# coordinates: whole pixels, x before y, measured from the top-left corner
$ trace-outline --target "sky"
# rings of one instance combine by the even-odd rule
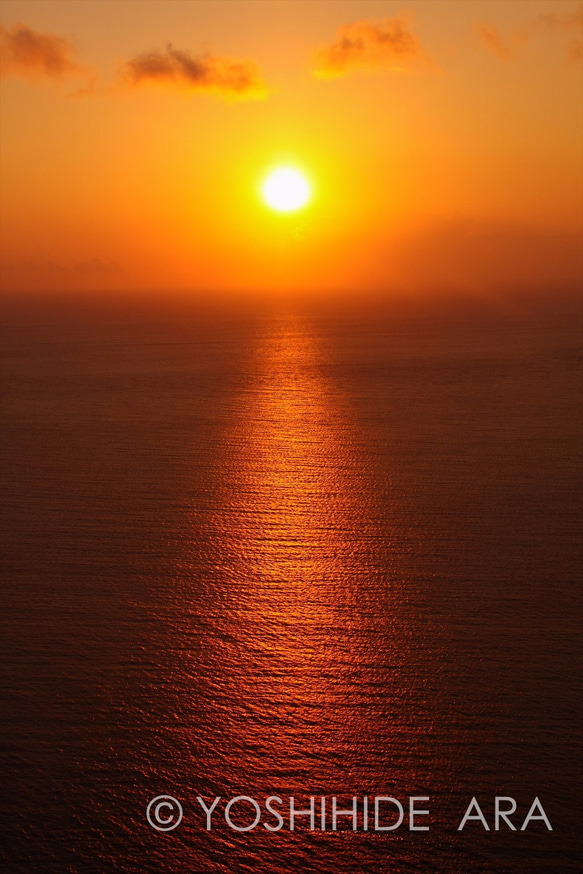
[[[583,218],[583,4],[569,0],[410,0],[199,0],[3,0],[0,6],[1,149],[0,258],[2,288],[10,291],[151,289],[242,293],[260,291],[402,292],[540,290],[572,289],[581,278]],[[310,204],[295,213],[275,213],[260,197],[265,174],[282,164],[301,169],[313,188]]]

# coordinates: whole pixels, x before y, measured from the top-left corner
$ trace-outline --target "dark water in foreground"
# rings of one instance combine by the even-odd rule
[[[578,660],[581,383],[580,323],[569,312],[539,307],[454,304],[415,309],[281,308],[214,311],[174,304],[37,304],[29,308],[9,303],[5,308],[3,397],[4,561],[2,696],[5,716],[4,869],[16,872],[355,872],[577,872],[581,726]],[[425,831],[386,831],[362,831],[362,796],[429,796]],[[224,802],[238,795],[283,798],[284,829],[237,832],[224,821]],[[485,831],[478,821],[456,830],[474,794],[492,827],[494,795],[517,799],[516,830]],[[160,834],[146,822],[146,804],[161,793],[181,800],[185,818],[175,830]],[[343,817],[337,833],[330,832],[332,795],[344,810],[359,796],[358,831]],[[304,816],[289,831],[289,798],[304,810],[317,795],[315,831]],[[519,830],[534,797],[538,795],[554,831],[538,820]],[[197,797],[222,797],[209,833]],[[235,825],[253,822],[251,803],[239,802],[231,811]],[[328,831],[319,831],[321,795],[328,796]],[[394,821],[395,808],[384,807],[383,822]]]

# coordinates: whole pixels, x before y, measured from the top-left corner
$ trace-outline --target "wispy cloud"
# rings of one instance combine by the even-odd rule
[[[153,84],[163,84],[217,94],[222,97],[234,99],[254,99],[266,97],[267,88],[255,64],[251,61],[229,59],[206,54],[198,57],[168,44],[164,50],[156,50],[140,54],[128,61],[121,70],[120,77],[121,81],[134,86]]]
[[[583,59],[583,39],[574,39],[570,41],[567,47],[567,56],[568,60],[574,62],[579,61]]]
[[[334,42],[321,48],[316,55],[315,75],[322,78],[343,76],[354,69],[410,69],[414,63],[427,60],[417,36],[412,32],[406,20],[399,18],[394,18],[377,21],[361,20],[346,25],[338,30]]]
[[[510,37],[505,39],[495,25],[484,23],[479,25],[479,33],[485,45],[502,60],[512,60],[515,56],[515,49],[525,37],[520,38],[520,35],[514,34]]]
[[[578,37],[573,37],[566,46],[567,58],[570,61],[577,61],[583,59],[583,4],[572,12],[560,14],[556,13],[543,13],[539,15],[536,23],[550,29],[567,33],[577,33]]]
[[[561,14],[555,13],[542,13],[537,17],[537,22],[552,28],[565,29],[570,30],[574,28],[580,29],[583,28],[583,4],[570,13],[565,13]]]
[[[0,285],[3,289],[44,290],[59,290],[87,288],[113,288],[124,284],[128,281],[125,267],[115,261],[96,257],[85,260],[69,262],[56,261],[51,258],[33,256],[22,260],[4,261],[0,263]]]
[[[40,33],[23,24],[17,24],[10,28],[0,26],[0,75],[5,76],[14,76],[35,79],[46,78],[59,81],[71,76],[85,75],[87,71],[77,60],[74,47],[65,39],[49,33]]]
[[[86,277],[95,277],[118,274],[124,271],[118,262],[105,260],[95,257],[90,259],[73,263],[69,265],[56,262],[50,259],[29,258],[16,262],[6,262],[2,264],[3,270],[15,273],[57,275],[62,276],[68,274],[74,274]]]
[[[553,31],[567,35],[572,34],[572,38],[566,45],[567,59],[573,61],[580,59],[583,55],[583,4],[569,13],[542,13],[526,24],[521,32],[515,31],[505,37],[493,23],[483,23],[479,25],[478,31],[485,46],[502,60],[511,60],[516,57],[517,49],[529,39],[542,31]]]
[[[116,261],[108,261],[98,258],[93,258],[88,260],[76,262],[71,269],[76,273],[86,277],[96,277],[119,274],[123,272],[123,268]]]

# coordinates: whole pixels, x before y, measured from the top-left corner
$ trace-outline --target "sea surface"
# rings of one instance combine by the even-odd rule
[[[364,874],[579,871],[582,726],[580,636],[582,318],[571,302],[507,299],[353,303],[273,301],[205,304],[152,294],[132,297],[7,298],[3,310],[2,440],[3,504],[2,549],[3,871],[48,874],[193,872],[197,874]],[[181,824],[165,833],[147,823],[146,805],[159,795],[171,795],[184,807]],[[262,818],[254,829],[239,832],[224,819],[225,804],[238,795],[257,800]],[[405,808],[401,827],[374,830],[374,797],[395,797]],[[515,830],[494,827],[494,796],[516,799]],[[256,819],[253,802],[242,800],[230,807],[231,822],[243,829]],[[315,798],[315,829],[304,815],[289,829],[290,795],[304,811]],[[332,830],[332,796],[343,810],[357,797],[357,828],[343,815]],[[474,819],[457,828],[474,795],[491,829]],[[409,796],[430,813],[413,821],[429,830],[409,831]],[[537,796],[553,830],[540,818],[519,829]],[[279,796],[283,827],[264,807],[269,796]],[[397,805],[385,801],[379,825],[396,823]],[[198,796],[208,805],[220,795],[209,832]],[[369,829],[364,831],[363,796],[369,799]],[[321,830],[321,797],[326,796],[326,831]]]

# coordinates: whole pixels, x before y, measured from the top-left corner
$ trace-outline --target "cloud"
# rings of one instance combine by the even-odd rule
[[[86,83],[74,91],[66,95],[68,97],[76,99],[92,96],[98,93],[98,83],[99,79],[98,75],[88,75]]]
[[[479,27],[479,33],[486,46],[502,60],[509,60],[515,58],[515,51],[502,36],[500,32],[496,26],[482,22]],[[513,41],[516,42],[515,38]]]
[[[573,62],[578,61],[583,59],[583,40],[573,39],[569,44],[567,50],[568,60]]]
[[[581,238],[577,233],[558,233],[549,227],[493,220],[476,216],[460,215],[419,221],[415,227],[398,229],[386,243],[384,256],[387,272],[391,271],[396,283],[412,289],[437,288],[522,291],[540,289],[579,289],[583,264]],[[368,249],[373,253],[375,244],[371,243]]]
[[[137,86],[157,83],[215,93],[225,98],[238,99],[263,98],[268,92],[255,64],[249,61],[216,57],[209,54],[196,57],[169,44],[164,51],[156,50],[138,55],[124,64],[117,82]],[[90,96],[98,92],[98,73],[79,62],[73,45],[67,39],[48,33],[39,33],[25,24],[17,24],[10,28],[0,27],[0,76],[13,76],[35,80],[69,81],[72,77],[81,77],[86,80],[67,96],[74,98]]]
[[[537,23],[544,25],[551,28],[562,29],[579,29],[583,28],[583,4],[571,13],[562,14],[552,13],[541,13],[537,19]]]
[[[504,38],[495,25],[486,23],[479,24],[479,33],[485,45],[502,60],[512,60],[516,55],[516,49],[529,39],[542,30],[553,31],[566,34],[580,31],[583,27],[583,4],[571,13],[542,13],[525,25],[525,31],[520,32],[516,31]],[[566,46],[567,56],[570,61],[579,60],[583,55],[583,41],[580,37],[574,38]]]
[[[562,14],[552,13],[546,13],[540,14],[535,23],[556,31],[562,31],[566,33],[576,31],[580,34],[583,29],[583,4],[571,13]],[[568,61],[580,61],[583,57],[583,39],[581,35],[577,38],[573,38],[566,46]]]
[[[39,33],[24,24],[17,24],[10,28],[0,27],[0,75],[5,76],[14,76],[32,79],[41,79],[46,78],[59,81],[68,77],[87,73],[85,68],[76,61],[74,48],[66,39],[47,33]]]
[[[94,258],[84,261],[76,262],[71,269],[76,273],[86,277],[96,277],[105,275],[120,274],[124,269],[116,262],[105,261],[99,258]]]
[[[1,266],[3,274],[26,275],[36,275],[63,279],[69,276],[81,277],[88,279],[112,276],[123,273],[124,269],[117,261],[107,261],[97,257],[68,264],[59,263],[51,259],[37,258],[29,258],[14,262],[4,262]]]
[[[50,274],[58,274],[62,273],[64,269],[61,265],[50,259],[29,258],[18,262],[7,262],[2,264],[2,272],[40,274],[38,273]]]
[[[254,62],[222,58],[206,54],[195,58],[188,52],[176,49],[169,43],[164,51],[156,50],[140,54],[126,63],[121,72],[121,81],[134,86],[153,84],[163,84],[186,87],[199,91],[214,93],[226,98],[239,99],[263,98],[268,92]]]
[[[399,17],[377,21],[357,21],[344,26],[338,30],[334,42],[321,48],[316,55],[315,75],[322,78],[342,76],[354,69],[392,68],[400,70],[410,68],[415,62],[427,60],[416,35],[410,30],[407,22]]]

